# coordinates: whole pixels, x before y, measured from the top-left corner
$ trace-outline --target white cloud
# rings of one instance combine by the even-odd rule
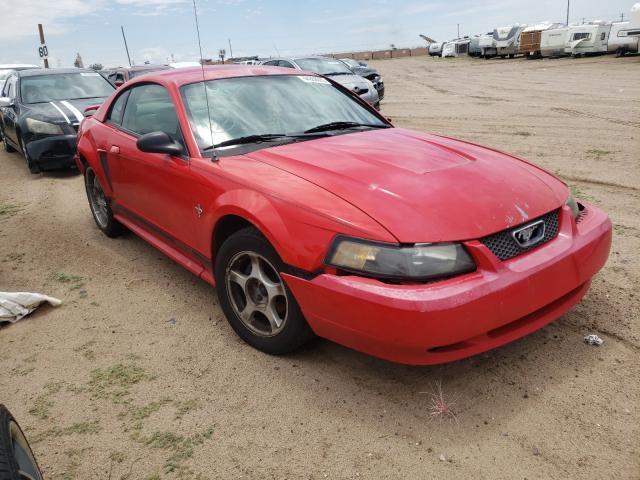
[[[2,22],[0,30],[0,40],[12,40],[27,37],[34,37],[34,44],[38,42],[37,24],[42,23],[45,27],[45,35],[55,35],[64,33],[69,30],[68,21],[76,17],[91,14],[99,10],[104,4],[104,0],[31,0],[27,1],[12,2],[10,6],[2,6],[1,11]]]

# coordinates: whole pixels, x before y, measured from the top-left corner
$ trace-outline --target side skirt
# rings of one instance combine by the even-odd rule
[[[138,236],[180,265],[209,284],[215,287],[215,283],[212,273],[212,264],[210,259],[197,252],[190,247],[163,230],[148,222],[132,212],[116,204],[112,206],[114,213],[114,218],[124,225]]]

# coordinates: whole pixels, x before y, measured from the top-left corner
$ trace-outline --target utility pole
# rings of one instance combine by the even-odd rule
[[[129,66],[133,66],[132,65],[129,52],[125,34],[123,26],[121,26],[121,29],[125,47],[128,59]]]
[[[233,56],[233,52],[232,47],[231,40],[230,38],[228,39],[230,55],[229,58],[234,58]]]
[[[457,27],[457,38],[460,38],[460,32],[459,28],[460,24],[458,22]]]
[[[567,7],[566,22],[567,27],[569,24],[569,20],[570,4],[570,0],[567,0]]]
[[[621,22],[625,21],[624,20],[624,15],[626,14],[622,13],[620,14],[621,16]]]
[[[38,28],[41,46],[40,51],[45,51],[44,57],[41,52],[41,56],[43,56],[44,61],[44,68],[48,69],[49,67],[48,57],[48,53],[44,37],[43,28],[42,24],[38,24]]]

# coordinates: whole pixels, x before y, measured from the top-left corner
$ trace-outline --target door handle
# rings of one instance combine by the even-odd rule
[[[110,153],[114,154],[118,154],[120,153],[120,149],[119,146],[113,145],[110,148]]]

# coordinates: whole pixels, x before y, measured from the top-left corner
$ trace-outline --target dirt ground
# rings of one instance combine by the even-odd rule
[[[93,224],[80,176],[65,173],[30,175],[19,155],[0,153],[0,290],[45,292],[66,302],[57,309],[46,307],[14,325],[0,328],[0,398],[18,418],[31,441],[47,479],[274,478],[333,478],[640,479],[640,231],[640,57],[539,60],[445,60],[420,57],[371,63],[383,73],[388,91],[382,109],[399,126],[454,136],[513,152],[554,171],[573,185],[577,195],[605,208],[615,225],[612,255],[582,303],[555,323],[517,342],[475,358],[435,367],[407,367],[384,362],[320,340],[298,354],[279,358],[263,355],[239,341],[225,321],[210,287],[131,234],[116,240],[107,239]],[[455,418],[432,418],[431,399],[439,384],[446,399],[454,402]],[[583,336],[594,332],[605,340],[601,347],[585,346]]]

